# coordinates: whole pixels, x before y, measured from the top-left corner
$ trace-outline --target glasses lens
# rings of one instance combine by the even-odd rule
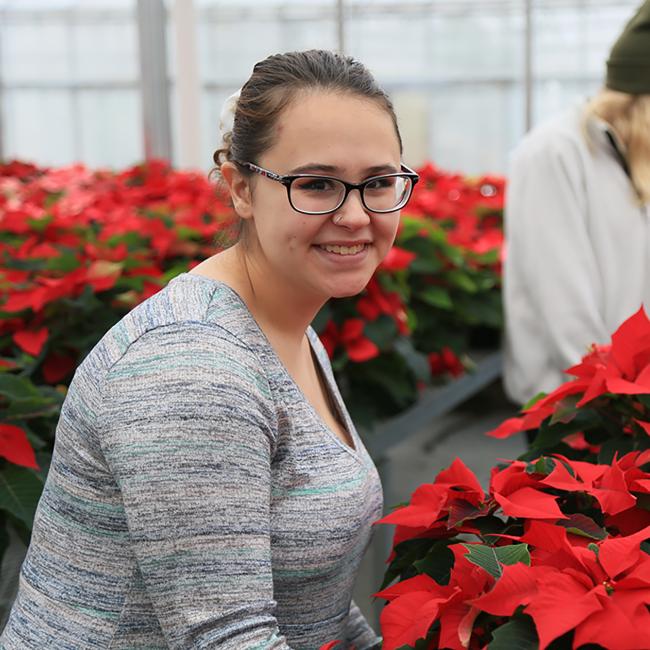
[[[341,201],[345,193],[345,186],[339,181],[332,179],[315,176],[295,178],[290,186],[291,202],[296,210],[315,213],[324,213],[335,210]]]
[[[395,176],[377,177],[364,186],[364,202],[369,210],[380,212],[387,212],[396,210],[402,207],[407,201],[410,195],[412,188],[412,182],[409,177]]]

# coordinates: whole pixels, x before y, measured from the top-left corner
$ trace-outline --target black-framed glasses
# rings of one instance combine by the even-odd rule
[[[388,213],[397,211],[404,207],[410,198],[414,186],[419,180],[418,174],[405,165],[401,165],[401,172],[380,175],[369,178],[357,184],[349,183],[335,177],[311,174],[281,175],[248,162],[235,162],[253,172],[282,184],[286,187],[289,202],[292,208],[298,212],[310,215],[325,215],[338,210],[344,203],[351,191],[357,189],[360,193],[362,204],[368,211],[376,213]]]

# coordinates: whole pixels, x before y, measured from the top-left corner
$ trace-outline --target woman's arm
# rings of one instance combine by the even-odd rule
[[[246,348],[214,326],[197,323],[186,323],[158,328],[140,337],[106,376],[99,430],[104,453],[121,492],[137,565],[170,649],[213,648],[240,650],[247,647],[288,649],[275,621],[270,541],[270,468],[274,442],[274,413],[269,387],[255,357]]]
[[[381,640],[370,626],[354,601],[352,599],[346,630],[347,642],[357,650],[374,650],[381,647]]]

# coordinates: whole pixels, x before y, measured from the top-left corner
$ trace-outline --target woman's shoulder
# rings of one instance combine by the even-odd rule
[[[225,285],[200,276],[184,273],[172,280],[166,287],[137,306],[107,331],[80,366],[79,371],[95,378],[105,380],[112,375],[138,365],[156,365],[159,369],[176,359],[194,359],[197,365],[210,362],[223,368],[245,368],[248,373],[255,371],[263,374],[263,366],[256,351],[256,341],[249,311],[233,291]]]
[[[582,127],[582,115],[583,109],[579,106],[572,106],[571,108],[545,119],[525,135],[512,153],[512,160],[519,162],[526,160],[536,160],[576,154],[587,147]]]

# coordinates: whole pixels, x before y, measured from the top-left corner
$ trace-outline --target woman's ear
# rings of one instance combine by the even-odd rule
[[[245,219],[249,219],[253,217],[252,199],[252,195],[249,178],[244,175],[235,163],[229,162],[224,162],[220,169],[221,175],[229,191],[233,204],[234,209],[240,218]]]

